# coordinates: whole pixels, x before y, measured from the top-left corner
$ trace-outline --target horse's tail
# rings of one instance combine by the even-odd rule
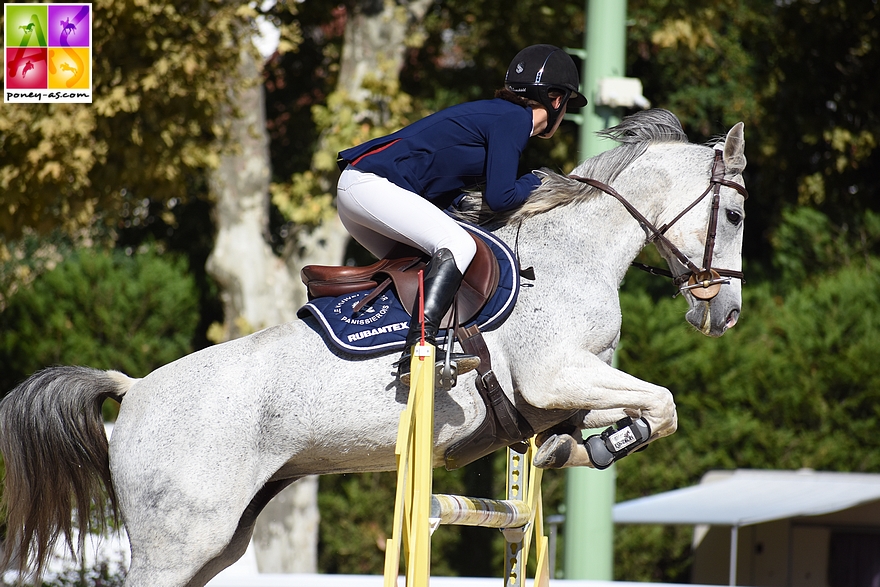
[[[109,447],[101,413],[102,402],[107,398],[121,399],[135,381],[117,371],[103,371],[81,367],[52,367],[34,374],[0,401],[0,449],[5,461],[6,474],[2,505],[6,513],[6,539],[0,563],[0,569],[13,567],[23,576],[28,574],[27,567],[32,566],[33,576],[39,577],[59,538],[63,536],[70,551],[74,553],[72,509],[78,522],[78,547],[81,554],[86,535],[93,529],[105,529],[108,518],[118,520],[117,504],[109,467]]]

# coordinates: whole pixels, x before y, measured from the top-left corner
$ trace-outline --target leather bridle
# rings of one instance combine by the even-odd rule
[[[726,168],[723,159],[723,152],[716,148],[709,186],[705,191],[671,221],[657,228],[627,200],[609,185],[597,180],[574,175],[567,177],[589,185],[612,196],[618,200],[648,234],[648,242],[658,241],[689,270],[677,276],[666,270],[635,263],[632,264],[651,273],[671,277],[675,285],[681,291],[688,291],[698,299],[708,301],[715,297],[721,289],[721,285],[729,283],[731,278],[744,279],[743,272],[735,270],[713,268],[712,264],[720,203],[720,190],[722,185],[737,190],[746,200],[749,194],[744,186],[724,178]],[[713,193],[712,204],[701,268],[699,267],[665,236],[667,230],[707,196],[711,192]]]

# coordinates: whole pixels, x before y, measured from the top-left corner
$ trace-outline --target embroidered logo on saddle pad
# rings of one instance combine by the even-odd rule
[[[314,316],[326,334],[326,339],[341,351],[362,355],[384,353],[403,349],[410,317],[392,286],[355,314],[353,310],[358,303],[371,293],[370,289],[337,296],[320,297],[313,299],[298,310],[298,317]],[[518,265],[512,252],[505,243],[492,234],[478,227],[460,222],[461,226],[481,239],[488,245],[498,262],[500,274],[496,290],[476,316],[462,326],[478,325],[482,331],[495,329],[506,320],[515,305],[520,286]],[[437,343],[445,342],[446,330],[441,330]]]

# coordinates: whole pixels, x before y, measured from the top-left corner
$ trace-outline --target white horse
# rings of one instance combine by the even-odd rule
[[[21,570],[40,571],[57,538],[71,539],[71,508],[82,526],[94,522],[105,490],[118,506],[130,538],[132,556],[127,587],[198,587],[243,555],[261,508],[284,487],[305,475],[394,470],[397,423],[409,391],[395,381],[391,355],[368,358],[343,355],[325,345],[320,328],[310,318],[278,326],[194,353],[136,380],[117,372],[58,366],[34,374],[0,403],[0,448],[6,458],[7,560]],[[527,204],[493,232],[516,249],[523,266],[534,266],[535,280],[521,291],[516,308],[502,328],[485,334],[495,371],[505,391],[541,436],[544,466],[590,465],[581,435],[545,432],[577,412],[579,428],[606,427],[629,415],[649,424],[651,441],[675,432],[678,420],[672,395],[668,389],[636,378],[609,366],[622,327],[618,289],[630,263],[649,240],[645,229],[614,197],[563,176],[549,174]],[[709,185],[717,149],[723,153],[717,233],[711,252],[718,267],[740,270],[744,197],[741,174],[745,164],[742,122],[712,147],[689,144],[676,117],[656,109],[632,116],[606,134],[623,144],[580,165],[574,173],[608,182],[655,226],[667,225]],[[436,392],[435,466],[442,464],[445,449],[477,428],[485,414],[472,374],[462,375],[450,392]],[[690,258],[700,269],[712,213],[710,198],[699,201],[664,232],[669,241],[655,241],[673,273],[680,276]],[[718,336],[736,323],[741,307],[741,280],[732,279],[707,301],[685,288],[688,321],[708,336]],[[108,396],[122,402],[109,447],[100,418],[100,404]]]

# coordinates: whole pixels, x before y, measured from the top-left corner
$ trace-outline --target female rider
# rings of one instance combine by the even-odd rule
[[[518,161],[530,137],[552,138],[567,108],[581,108],[587,101],[579,91],[579,76],[572,58],[559,47],[543,44],[526,47],[515,56],[506,73],[504,89],[497,91],[494,99],[461,104],[442,110],[393,133],[339,153],[338,212],[343,225],[356,240],[380,260],[400,242],[431,255],[424,277],[424,325],[426,341],[434,345],[441,321],[451,305],[463,275],[475,255],[476,247],[469,233],[443,212],[464,191],[484,183],[483,201],[494,212],[504,212],[520,206],[541,180],[531,172],[517,178]],[[421,337],[417,306],[412,313],[404,354],[398,362],[398,377],[409,375],[411,348]]]

